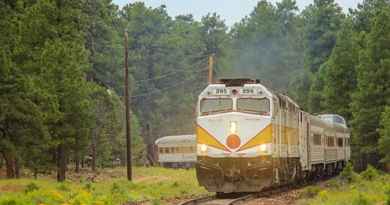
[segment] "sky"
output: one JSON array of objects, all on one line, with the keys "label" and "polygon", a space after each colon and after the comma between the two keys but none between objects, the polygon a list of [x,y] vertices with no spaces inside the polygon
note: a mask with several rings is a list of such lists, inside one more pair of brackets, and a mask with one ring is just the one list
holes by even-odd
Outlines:
[{"label": "sky", "polygon": [[[235,23],[240,21],[244,17],[250,14],[250,13],[256,5],[259,0],[113,0],[113,2],[120,6],[123,6],[128,3],[132,3],[136,1],[143,1],[148,6],[157,7],[163,4],[167,6],[167,10],[169,15],[173,17],[182,14],[192,14],[196,20],[200,20],[202,16],[204,16],[208,13],[216,12],[218,14],[223,18],[228,26],[231,26]],[[357,4],[362,2],[362,0],[335,0],[340,5],[346,10],[349,8],[356,8]],[[314,0],[296,0],[298,7],[302,10],[306,6],[312,3]],[[276,2],[279,0],[269,0],[272,2]]]}]

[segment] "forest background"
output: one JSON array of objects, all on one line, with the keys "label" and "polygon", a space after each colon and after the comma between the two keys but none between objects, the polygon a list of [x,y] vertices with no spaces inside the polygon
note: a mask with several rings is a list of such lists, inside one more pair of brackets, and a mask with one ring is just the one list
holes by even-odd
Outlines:
[{"label": "forest background", "polygon": [[191,15],[168,16],[165,6],[151,8],[140,2],[128,4],[120,9],[109,0],[1,0],[0,8],[0,167],[5,167],[7,178],[18,178],[23,167],[30,170],[36,175],[57,170],[57,180],[65,180],[66,167],[71,164],[77,172],[87,161],[92,170],[105,167],[111,167],[125,162],[125,149],[123,100],[124,30],[128,31],[131,103],[132,111],[133,161],[139,164],[150,163],[152,157],[147,152],[157,138],[168,135],[193,133],[194,109],[198,94],[207,84],[207,58],[213,54],[216,60],[214,72],[216,78],[227,77],[247,77],[260,79],[265,85],[278,92],[286,93],[305,110],[312,113],[336,113],[345,117],[352,132],[353,161],[357,169],[365,169],[368,163],[380,168],[390,161],[390,56],[390,0],[367,0],[345,13],[334,0],[316,0],[300,12],[294,0],[283,0],[276,5],[264,0],[259,2],[249,15],[233,26],[229,28],[217,13],[210,13],[197,22]]}]

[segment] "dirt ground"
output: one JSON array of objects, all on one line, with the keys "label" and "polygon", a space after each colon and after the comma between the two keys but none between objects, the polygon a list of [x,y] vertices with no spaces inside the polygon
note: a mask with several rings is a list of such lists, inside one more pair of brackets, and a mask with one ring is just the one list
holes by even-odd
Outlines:
[{"label": "dirt ground", "polygon": [[289,191],[280,193],[265,197],[252,200],[244,204],[247,205],[295,205],[299,197],[301,191],[302,193],[303,189],[294,189]]},{"label": "dirt ground", "polygon": [[[294,189],[284,192],[265,197],[258,198],[241,204],[242,205],[296,205],[299,198],[300,193],[303,191],[303,187],[298,189]],[[177,205],[187,200],[179,199],[175,199],[177,200],[173,200],[165,201],[165,204],[170,205]]]}]

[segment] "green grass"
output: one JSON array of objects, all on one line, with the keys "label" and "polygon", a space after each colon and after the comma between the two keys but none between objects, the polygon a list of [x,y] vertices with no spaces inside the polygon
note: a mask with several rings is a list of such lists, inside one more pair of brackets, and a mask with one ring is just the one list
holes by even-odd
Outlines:
[{"label": "green grass", "polygon": [[361,176],[357,175],[357,178],[351,182],[347,182],[340,177],[328,181],[324,184],[316,186],[305,187],[305,190],[301,194],[301,199],[297,204],[306,205],[379,205],[390,205],[390,175],[386,174],[379,174],[373,177],[362,174]]},{"label": "green grass", "polygon": [[158,203],[162,200],[167,200],[175,198],[184,198],[196,195],[202,195],[207,194],[206,190],[198,186],[194,170],[155,168],[138,167],[134,169],[134,182],[128,182],[124,177],[125,170],[121,169],[107,170],[100,173],[95,183],[90,182],[84,177],[70,175],[71,180],[61,183],[57,183],[51,176],[36,180],[27,178],[11,180],[0,180],[0,205],[28,205],[32,204],[47,205],[113,205],[146,200],[154,202],[153,204]]}]

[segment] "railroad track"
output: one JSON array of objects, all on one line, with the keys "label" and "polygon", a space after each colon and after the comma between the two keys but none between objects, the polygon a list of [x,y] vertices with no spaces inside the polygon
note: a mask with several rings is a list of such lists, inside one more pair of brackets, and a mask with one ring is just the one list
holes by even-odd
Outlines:
[{"label": "railroad track", "polygon": [[216,195],[212,196],[203,197],[192,199],[181,203],[178,205],[237,205],[251,200],[265,198],[269,198],[289,191],[295,189],[296,189],[304,186],[308,184],[300,184],[302,185],[289,186],[287,185],[279,187],[274,188],[266,189],[260,192],[244,194],[245,193],[239,194],[230,194],[219,196],[217,197]]},{"label": "railroad track", "polygon": [[221,197],[213,196],[204,197],[193,199],[181,203],[178,205],[237,205],[249,200],[254,199],[256,195],[254,194],[242,194],[233,196],[235,195]]}]

